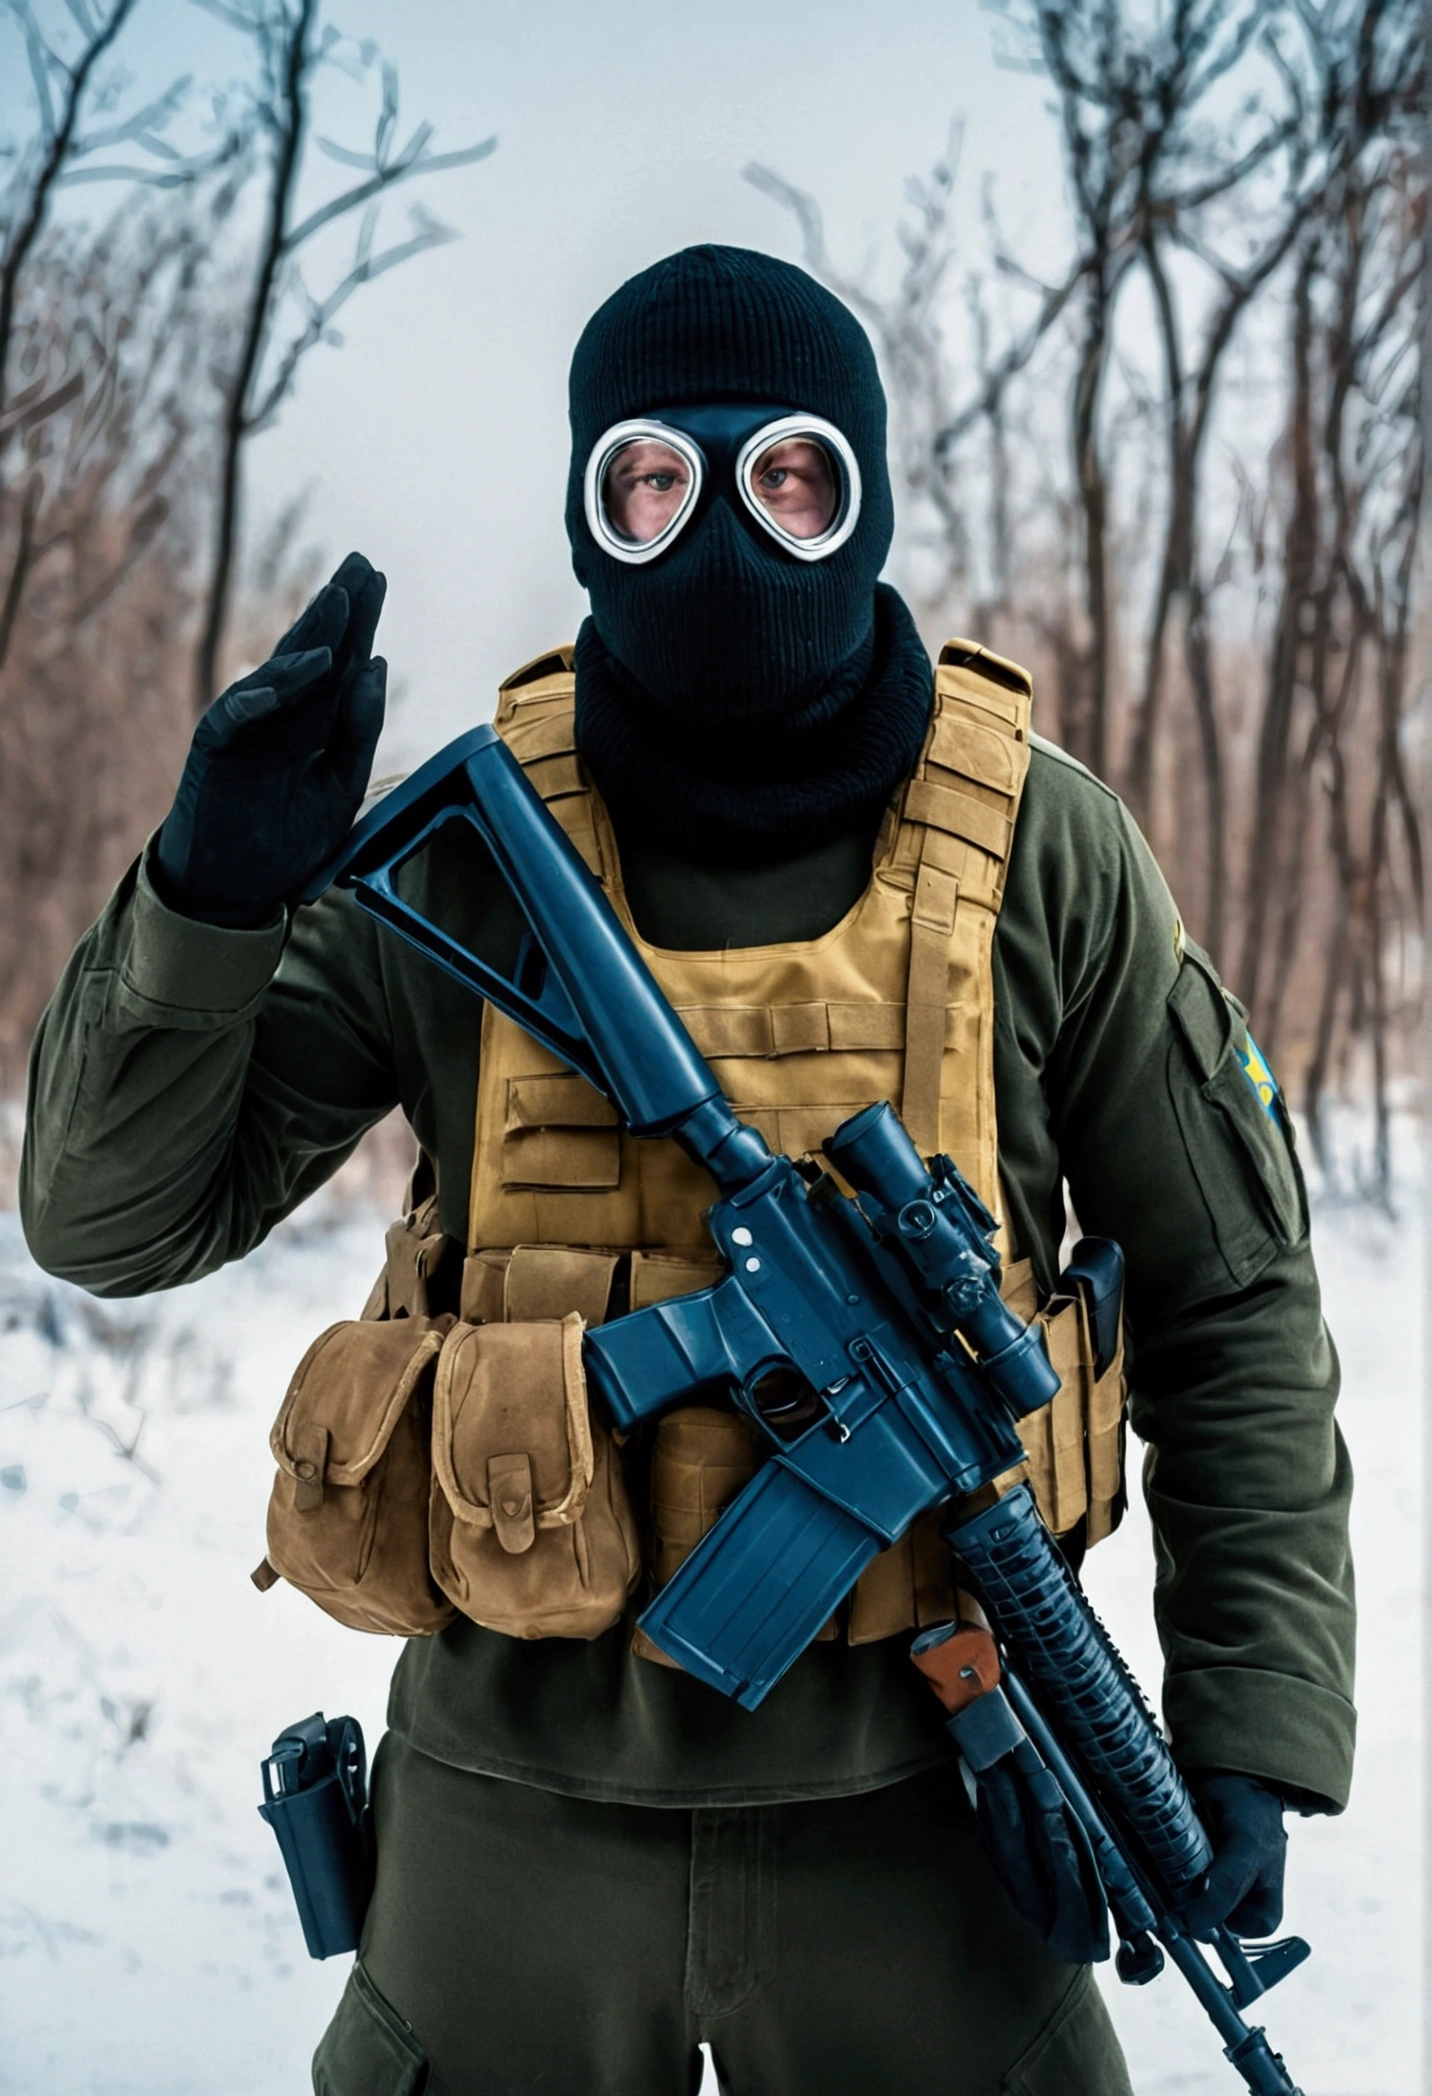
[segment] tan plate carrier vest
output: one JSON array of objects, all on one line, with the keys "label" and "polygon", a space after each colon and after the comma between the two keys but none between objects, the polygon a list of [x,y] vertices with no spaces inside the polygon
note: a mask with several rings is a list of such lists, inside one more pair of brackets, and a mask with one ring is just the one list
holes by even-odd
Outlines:
[{"label": "tan plate carrier vest", "polygon": [[[835,927],[813,940],[710,952],[663,951],[642,938],[631,919],[610,819],[576,755],[571,651],[536,658],[502,686],[495,724],[545,803],[602,884],[616,913],[738,1113],[784,1154],[814,1153],[844,1119],[876,1100],[891,1099],[922,1154],[950,1153],[994,1214],[1002,1216],[995,1109],[992,944],[1029,752],[1030,680],[1024,671],[972,643],[954,639],[940,652],[933,718],[918,765],[884,821],[867,890]],[[491,1005],[484,1009],[462,1318],[473,1323],[559,1318],[574,1311],[596,1324],[624,1294],[633,1309],[711,1283],[721,1271],[701,1221],[715,1186],[673,1141],[631,1138],[604,1097]],[[1096,1381],[1087,1322],[1078,1299],[1057,1299],[1039,1311],[1062,1387],[1054,1402],[1022,1424],[1028,1462],[999,1484],[1029,1476],[1050,1529],[1099,1541],[1122,1513],[1122,1358]],[[659,1423],[643,1539],[657,1583],[669,1576],[760,1460],[759,1437],[738,1414],[686,1406]],[[952,1613],[949,1555],[931,1516],[866,1570],[843,1613],[850,1642],[867,1642]],[[1006,1266],[1005,1297],[1026,1317],[1039,1310],[1029,1261]]]}]

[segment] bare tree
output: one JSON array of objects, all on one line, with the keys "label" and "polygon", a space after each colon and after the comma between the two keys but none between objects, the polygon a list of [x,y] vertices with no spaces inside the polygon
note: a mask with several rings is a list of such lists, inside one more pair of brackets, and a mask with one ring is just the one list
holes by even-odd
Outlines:
[{"label": "bare tree", "polygon": [[[185,188],[234,157],[239,143],[231,134],[209,155],[182,155],[162,134],[186,96],[188,79],[177,80],[159,97],[124,111],[103,82],[103,65],[131,14],[136,0],[115,0],[106,12],[87,0],[69,0],[71,28],[79,30],[79,51],[71,58],[44,32],[28,0],[6,0],[6,9],[27,56],[33,100],[33,131],[11,146],[12,169],[0,197],[0,541],[8,558],[0,599],[0,666],[8,651],[35,561],[54,540],[44,530],[47,475],[44,463],[64,455],[65,444],[49,447],[37,440],[46,423],[83,400],[91,418],[103,414],[113,346],[89,321],[67,336],[27,334],[27,359],[16,358],[22,288],[26,271],[36,261],[59,192],[75,182],[135,183],[165,189]],[[101,157],[119,147],[136,149],[125,165]],[[17,469],[12,460],[17,441],[22,455]]]},{"label": "bare tree", "polygon": [[[1212,829],[1223,830],[1217,725],[1193,500],[1220,361],[1243,311],[1285,255],[1297,229],[1295,212],[1313,190],[1298,153],[1303,112],[1289,83],[1285,109],[1263,118],[1254,105],[1239,116],[1239,135],[1209,169],[1204,104],[1246,57],[1268,12],[1261,0],[1180,0],[1164,27],[1140,31],[1111,0],[1007,0],[996,10],[1013,41],[1006,58],[1047,75],[1055,86],[1073,209],[1073,263],[1050,284],[1031,277],[992,226],[991,251],[996,279],[1020,285],[1035,304],[996,334],[985,286],[976,271],[966,278],[978,388],[956,407],[949,354],[942,337],[942,297],[954,251],[949,211],[954,153],[907,193],[914,209],[899,231],[905,263],[898,292],[884,301],[832,265],[815,202],[767,168],[750,169],[747,176],[797,215],[809,264],[864,313],[882,350],[904,432],[900,449],[906,485],[937,508],[946,530],[948,581],[967,575],[972,559],[957,473],[963,440],[981,426],[989,440],[990,530],[997,570],[1009,531],[1007,422],[1011,389],[1054,328],[1071,322],[1068,438],[1080,530],[1083,639],[1063,609],[1043,619],[1054,650],[1061,735],[1072,752],[1103,771],[1111,764],[1116,604],[1111,582],[1107,389],[1121,296],[1141,265],[1152,281],[1165,332],[1170,455],[1178,462],[1134,768],[1133,797],[1142,810],[1148,800],[1149,755],[1161,697],[1165,628],[1176,596],[1189,596],[1188,651],[1201,706]],[[1261,252],[1235,266],[1209,247],[1205,226],[1212,208],[1244,193],[1269,160],[1286,152],[1295,204]],[[1170,242],[1201,252],[1224,294],[1190,372],[1164,256]],[[1270,64],[1271,83],[1288,82],[1287,68]]]},{"label": "bare tree", "polygon": [[[906,213],[897,230],[902,267],[893,293],[881,295],[867,279],[842,271],[829,251],[818,201],[767,166],[751,164],[745,178],[791,213],[798,222],[807,266],[866,319],[886,373],[893,414],[893,461],[919,523],[910,532],[911,543],[928,562],[923,585],[913,589],[918,609],[945,618],[955,598],[978,592],[981,567],[996,600],[1008,595],[1011,523],[1007,462],[1009,393],[1069,304],[1079,280],[1077,268],[1059,285],[1044,286],[1027,275],[995,242],[995,268],[1021,293],[1020,311],[994,315],[981,272],[967,269],[963,282],[974,346],[972,387],[946,336],[945,314],[958,255],[953,208],[960,149],[958,125],[927,177],[906,183]],[[989,443],[989,501],[984,536],[993,550],[982,559],[964,468],[964,447],[982,431]]]},{"label": "bare tree", "polygon": [[[360,177],[301,215],[295,204],[310,75],[319,62],[366,75],[368,58],[311,29],[314,7],[225,10],[288,62],[202,155],[182,155],[165,134],[188,83],[140,108],[105,67],[135,0],[69,0],[70,40],[42,37],[26,0],[0,0],[31,52],[30,131],[8,145],[9,176],[0,192],[0,375],[0,1028],[0,1094],[14,1090],[34,1022],[68,952],[147,828],[160,820],[192,726],[193,644],[202,628],[219,645],[204,525],[220,493],[230,521],[222,589],[224,619],[270,631],[299,586],[290,531],[260,578],[264,607],[248,604],[233,582],[241,444],[275,415],[308,346],[331,335],[334,317],[357,286],[450,235],[423,216],[405,239],[379,250],[373,220],[380,195],[408,176],[482,158],[491,142],[450,157],[431,153],[426,125],[396,144],[397,84],[390,68],[381,69],[381,113],[371,154],[314,141]],[[287,122],[292,154],[280,200],[269,186],[262,297],[230,261],[246,186],[269,129],[263,117]],[[298,274],[298,253],[345,215],[359,216],[355,255],[326,296],[311,295]],[[80,180],[123,184],[125,202],[98,230],[53,206],[65,184]],[[230,374],[217,414],[213,373]]]},{"label": "bare tree", "polygon": [[[381,97],[371,152],[357,153],[323,139],[316,142],[332,160],[361,172],[361,179],[305,214],[298,207],[314,75],[324,64],[353,63],[335,31],[317,31],[319,0],[202,0],[207,9],[244,32],[254,43],[262,80],[254,107],[255,124],[269,156],[265,219],[247,296],[244,327],[232,366],[224,375],[214,539],[205,613],[195,654],[193,694],[195,709],[202,712],[218,690],[220,654],[232,604],[239,537],[244,446],[275,421],[306,352],[331,335],[337,313],[358,288],[453,234],[419,209],[408,238],[375,253],[378,207],[386,193],[409,180],[472,164],[495,150],[495,137],[447,154],[429,151],[433,127],[422,122],[397,146],[398,80],[392,65],[381,65]],[[335,286],[321,297],[309,292],[301,273],[301,257],[322,230],[356,213],[360,217],[352,262]]]},{"label": "bare tree", "polygon": [[[1166,443],[1163,545],[1149,624],[1142,694],[1134,712],[1123,782],[1138,816],[1155,829],[1154,754],[1165,693],[1168,628],[1176,609],[1182,612],[1185,662],[1204,783],[1207,892],[1200,930],[1215,950],[1222,944],[1228,840],[1224,762],[1200,528],[1200,489],[1221,364],[1244,314],[1287,255],[1320,183],[1308,151],[1308,123],[1296,73],[1283,57],[1276,38],[1279,9],[1263,0],[1179,0],[1153,25],[1133,21],[1110,0],[1033,0],[1025,12],[1006,7],[1057,88],[1077,233],[1086,259],[1086,298],[1072,393],[1071,440],[1082,504],[1088,650],[1085,664],[1087,728],[1078,751],[1100,770],[1111,761],[1109,722],[1116,686],[1110,652],[1117,607],[1110,601],[1108,479],[1099,435],[1109,356],[1115,337],[1115,300],[1137,270],[1149,286],[1163,360],[1162,420]],[[1190,342],[1169,260],[1173,250],[1196,259],[1215,284],[1196,342]],[[1211,146],[1209,104],[1234,79],[1242,90]],[[1259,190],[1281,163],[1281,197],[1260,209]],[[1238,255],[1212,229],[1217,214],[1229,222]],[[1268,220],[1266,232],[1249,240],[1249,220]]]},{"label": "bare tree", "polygon": [[[1200,538],[1204,470],[1220,371],[1240,321],[1286,259],[1326,180],[1322,159],[1310,151],[1295,74],[1282,67],[1289,103],[1232,166],[1181,195],[1151,187],[1140,200],[1142,263],[1151,286],[1164,360],[1167,494],[1163,548],[1148,636],[1142,694],[1134,718],[1125,787],[1136,813],[1151,824],[1154,806],[1154,758],[1166,685],[1165,658],[1169,625],[1182,607],[1186,672],[1196,719],[1204,782],[1207,881],[1202,933],[1215,953],[1223,949],[1230,851],[1226,782],[1209,613],[1209,572]],[[1201,225],[1209,209],[1277,155],[1286,161],[1282,194],[1269,213],[1269,228],[1240,262],[1217,252]],[[1187,353],[1166,251],[1174,245],[1195,256],[1213,275],[1217,286],[1191,358]],[[1277,52],[1272,28],[1264,41]]]},{"label": "bare tree", "polygon": [[[879,293],[832,262],[816,202],[767,168],[747,172],[799,221],[807,263],[862,312],[876,340],[896,407],[895,462],[943,550],[932,591],[997,624],[998,643],[1036,666],[1043,721],[1095,769],[1113,767],[1190,906],[1191,929],[1220,955],[1251,1005],[1263,1046],[1292,1058],[1295,1086],[1329,1170],[1322,1105],[1357,1051],[1368,1056],[1376,1112],[1370,1191],[1387,1191],[1389,1087],[1408,1028],[1423,850],[1405,751],[1411,597],[1424,452],[1417,289],[1425,239],[1426,172],[1408,146],[1408,126],[1426,91],[1425,30],[1414,0],[1175,0],[1155,15],[1106,0],[996,0],[1007,61],[1041,73],[1053,85],[1071,203],[1067,262],[1038,281],[1010,250],[987,201],[982,261],[956,249],[953,152],[907,194],[896,289]],[[1281,430],[1266,466],[1248,462],[1270,423]]]},{"label": "bare tree", "polygon": [[0,381],[0,458],[14,424],[4,411],[9,399],[8,379],[18,283],[43,226],[58,185],[76,150],[81,108],[96,69],[132,11],[136,0],[114,0],[107,15],[95,16],[82,9],[76,10],[84,39],[78,58],[65,63],[46,41],[29,6],[10,0],[10,10],[24,37],[40,122],[29,150],[18,155],[18,166],[0,208]]},{"label": "bare tree", "polygon": [[1320,799],[1333,882],[1330,935],[1320,938],[1320,984],[1302,1098],[1319,1161],[1330,1174],[1334,1163],[1324,1110],[1328,1092],[1359,1041],[1369,1054],[1376,1127],[1368,1189],[1384,1203],[1390,1199],[1389,1089],[1391,1040],[1401,1020],[1391,978],[1397,954],[1420,926],[1423,882],[1420,812],[1407,775],[1404,748],[1413,599],[1425,466],[1420,286],[1425,266],[1428,179],[1412,134],[1426,81],[1426,25],[1413,5],[1379,0],[1352,16],[1330,10],[1316,20],[1324,124],[1339,143],[1339,159],[1301,245],[1291,317],[1282,602],[1275,630],[1259,737],[1243,974],[1270,1045],[1282,1042],[1299,959],[1309,944],[1303,896]]},{"label": "bare tree", "polygon": [[207,217],[169,207],[119,213],[96,237],[77,227],[48,235],[32,255],[16,305],[14,367],[52,406],[42,419],[17,418],[12,455],[21,492],[10,525],[0,718],[0,1093],[9,1093],[19,1076],[30,1030],[75,938],[134,849],[135,838],[160,819],[189,734],[185,643],[199,595],[192,551],[199,521],[198,498],[211,469],[211,434],[195,416],[205,357],[221,347],[205,269]]}]

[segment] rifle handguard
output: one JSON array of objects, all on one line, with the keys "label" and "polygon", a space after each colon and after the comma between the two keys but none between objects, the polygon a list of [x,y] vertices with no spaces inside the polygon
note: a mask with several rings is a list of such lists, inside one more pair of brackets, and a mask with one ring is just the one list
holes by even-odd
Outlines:
[{"label": "rifle handguard", "polygon": [[1175,1903],[1194,1893],[1212,1858],[1192,1799],[1133,1678],[1050,1539],[1027,1487],[1022,1484],[979,1514],[947,1524],[945,1532],[999,1638],[1019,1655],[1022,1670],[1100,1790],[1114,1797],[1156,1875]]}]

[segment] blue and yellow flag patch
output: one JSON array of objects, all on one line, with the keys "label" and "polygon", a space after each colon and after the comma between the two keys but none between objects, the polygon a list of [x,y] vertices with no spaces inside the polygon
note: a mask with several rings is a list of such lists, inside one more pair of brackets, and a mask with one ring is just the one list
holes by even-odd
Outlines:
[{"label": "blue and yellow flag patch", "polygon": [[1241,1065],[1250,1085],[1271,1120],[1278,1124],[1277,1102],[1279,1089],[1277,1081],[1251,1034],[1245,1031],[1244,1043],[1237,1050]]}]

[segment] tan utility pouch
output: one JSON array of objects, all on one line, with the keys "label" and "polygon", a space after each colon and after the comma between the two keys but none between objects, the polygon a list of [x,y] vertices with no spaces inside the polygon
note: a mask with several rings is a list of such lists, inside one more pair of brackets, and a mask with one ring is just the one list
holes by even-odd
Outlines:
[{"label": "tan utility pouch", "polygon": [[[278,1468],[267,1519],[267,1565],[350,1628],[407,1636],[432,1634],[451,1620],[454,1610],[428,1574],[428,1518],[432,1384],[443,1337],[452,1318],[404,1317],[388,1320],[347,1321],[331,1326],[309,1347],[293,1378],[269,1439]],[[262,1566],[256,1580],[271,1583]]]},{"label": "tan utility pouch", "polygon": [[333,1325],[311,1345],[295,1373],[269,1439],[278,1466],[267,1522],[268,1553],[252,1578],[262,1591],[283,1577],[350,1628],[407,1636],[434,1634],[452,1620],[455,1611],[430,1577],[428,1558],[432,1395],[437,1355],[453,1317],[429,1315],[429,1290],[448,1245],[439,1227],[436,1195],[421,1198],[425,1160],[420,1160],[409,1195],[409,1213],[387,1231],[385,1264],[358,1320]]},{"label": "tan utility pouch", "polygon": [[594,1638],[617,1621],[640,1570],[639,1542],[611,1437],[590,1422],[581,1352],[582,1316],[573,1312],[560,1320],[455,1325],[444,1342],[437,1367],[433,1424],[434,1477],[429,1536],[433,1576],[453,1604],[475,1622],[515,1637]]}]

